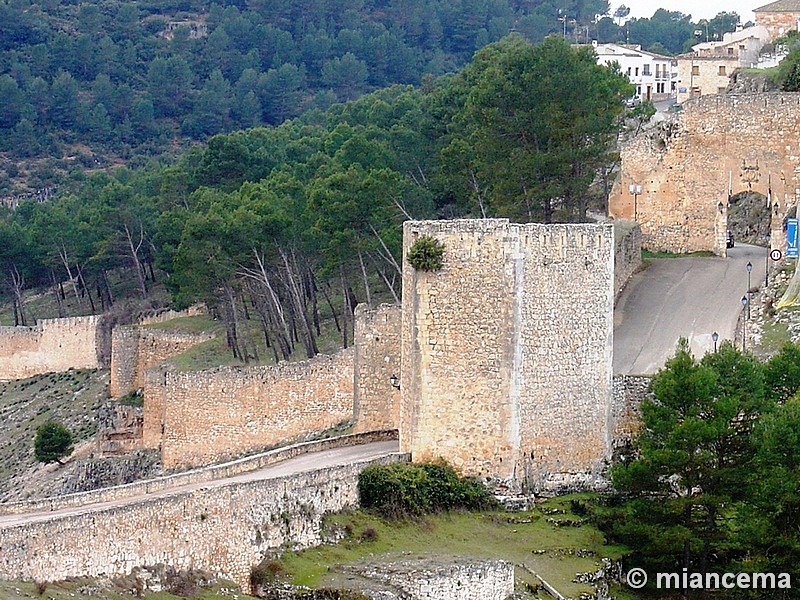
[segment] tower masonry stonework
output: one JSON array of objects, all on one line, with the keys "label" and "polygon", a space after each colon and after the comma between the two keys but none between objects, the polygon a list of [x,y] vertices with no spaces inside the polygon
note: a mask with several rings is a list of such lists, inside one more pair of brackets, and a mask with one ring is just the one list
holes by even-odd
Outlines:
[{"label": "tower masonry stonework", "polygon": [[[414,460],[445,459],[466,474],[486,478],[513,491],[550,491],[598,486],[612,447],[612,355],[614,272],[614,237],[612,225],[588,224],[552,225],[510,223],[504,219],[405,222],[404,235],[400,432],[401,451],[411,452]],[[415,241],[427,234],[445,245],[442,269],[430,272],[415,270],[405,258]]]}]

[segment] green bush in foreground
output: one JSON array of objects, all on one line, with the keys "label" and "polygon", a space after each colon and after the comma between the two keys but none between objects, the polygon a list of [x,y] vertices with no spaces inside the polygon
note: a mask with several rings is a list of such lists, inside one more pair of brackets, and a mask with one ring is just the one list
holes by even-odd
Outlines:
[{"label": "green bush in foreground", "polygon": [[372,465],[360,473],[358,487],[362,508],[373,510],[385,518],[395,518],[420,515],[455,509],[480,510],[496,507],[496,502],[487,489],[475,480],[460,477],[450,465],[442,463],[399,463],[388,465]]}]

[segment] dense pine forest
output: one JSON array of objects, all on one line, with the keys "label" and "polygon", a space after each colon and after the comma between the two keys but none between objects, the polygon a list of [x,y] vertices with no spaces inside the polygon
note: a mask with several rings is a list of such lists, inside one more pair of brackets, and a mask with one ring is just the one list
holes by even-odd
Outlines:
[{"label": "dense pine forest", "polygon": [[[420,87],[393,86],[323,111],[309,111],[276,127],[261,127],[212,137],[205,146],[195,146],[171,166],[133,169],[123,167],[90,175],[74,193],[60,193],[46,203],[24,202],[0,218],[0,265],[4,297],[13,304],[13,324],[31,323],[24,292],[31,287],[50,288],[56,298],[72,295],[83,312],[106,310],[116,302],[108,281],[109,273],[123,268],[142,299],[155,280],[166,283],[178,307],[204,301],[226,324],[231,351],[245,362],[254,353],[239,345],[242,317],[260,323],[275,358],[288,357],[300,343],[309,357],[316,353],[321,310],[335,320],[345,346],[351,338],[352,314],[357,302],[371,302],[376,292],[390,300],[399,296],[400,223],[409,218],[505,216],[524,221],[583,221],[591,188],[616,161],[614,149],[631,84],[616,70],[597,65],[590,47],[574,48],[557,35],[534,47],[517,34],[479,50],[473,61],[458,74],[429,81]],[[58,314],[69,312],[59,301]]]},{"label": "dense pine forest", "polygon": [[[627,41],[672,54],[697,41],[691,16],[659,9],[651,19],[634,19],[622,25],[623,5],[611,15],[608,0],[570,0],[564,3],[511,0],[351,0],[336,3],[325,0],[239,0],[216,3],[202,0],[123,2],[74,2],[4,0],[0,2],[0,149],[0,198],[44,188],[74,186],[84,172],[118,165],[141,166],[154,157],[173,157],[178,151],[212,135],[262,125],[277,125],[308,110],[320,110],[393,84],[423,84],[431,78],[463,68],[478,49],[513,32],[536,44],[555,31],[573,42]],[[739,17],[723,12],[705,26],[717,35],[734,28]]]}]

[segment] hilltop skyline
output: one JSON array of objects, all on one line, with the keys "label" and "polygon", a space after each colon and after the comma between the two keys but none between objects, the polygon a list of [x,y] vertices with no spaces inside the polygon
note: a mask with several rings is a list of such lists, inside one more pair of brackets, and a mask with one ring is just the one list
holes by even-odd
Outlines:
[{"label": "hilltop skyline", "polygon": [[694,0],[630,0],[626,2],[611,2],[611,15],[621,3],[631,8],[630,18],[650,18],[660,7],[670,11],[678,11],[692,16],[692,21],[696,22],[701,19],[711,19],[721,12],[735,12],[740,15],[742,24],[755,20],[753,9],[763,6],[770,2],[759,0],[709,0],[700,4]]}]

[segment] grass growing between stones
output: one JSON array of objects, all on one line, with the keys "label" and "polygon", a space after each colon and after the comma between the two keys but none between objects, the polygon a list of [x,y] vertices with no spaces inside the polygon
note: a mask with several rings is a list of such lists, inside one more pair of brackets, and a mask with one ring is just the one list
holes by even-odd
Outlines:
[{"label": "grass growing between stones", "polygon": [[[527,568],[541,576],[565,596],[576,598],[592,591],[590,586],[573,582],[577,573],[597,571],[602,558],[618,559],[626,552],[623,547],[606,545],[602,533],[570,511],[570,500],[587,497],[583,495],[573,495],[550,500],[527,512],[452,513],[428,516],[418,520],[388,522],[362,511],[330,517],[326,524],[330,529],[348,532],[348,536],[340,543],[284,554],[279,561],[286,579],[296,585],[336,587],[338,582],[336,572],[337,565],[352,565],[364,561],[374,562],[421,557],[456,556],[480,559],[502,559]],[[517,567],[517,580],[533,583],[533,577]]]},{"label": "grass growing between stones", "polygon": [[[213,333],[216,337],[193,347],[168,361],[178,370],[185,371],[209,369],[220,366],[242,366],[245,362],[234,357],[227,345],[225,327],[223,323],[206,315],[183,317],[148,326],[149,328],[182,333]],[[275,357],[273,349],[266,346],[264,335],[256,315],[252,312],[249,319],[243,318],[240,323],[242,336],[247,340],[246,344],[251,355],[258,355],[248,363],[254,365],[275,364]],[[321,308],[321,330],[317,338],[317,345],[321,354],[334,355],[342,349],[342,335],[337,329],[333,318]],[[301,343],[297,342],[289,361],[307,360],[305,349]],[[352,322],[348,326],[348,343],[352,345]],[[285,360],[280,356],[281,361]]]},{"label": "grass growing between stones", "polygon": [[716,255],[712,252],[708,251],[701,251],[686,253],[676,253],[664,251],[653,251],[642,249],[642,259],[644,260],[666,258],[693,258],[712,257]]},{"label": "grass growing between stones", "polygon": [[785,323],[776,322],[768,319],[763,326],[763,333],[761,341],[761,350],[765,355],[770,356],[778,352],[787,343],[791,342],[791,337]]}]

